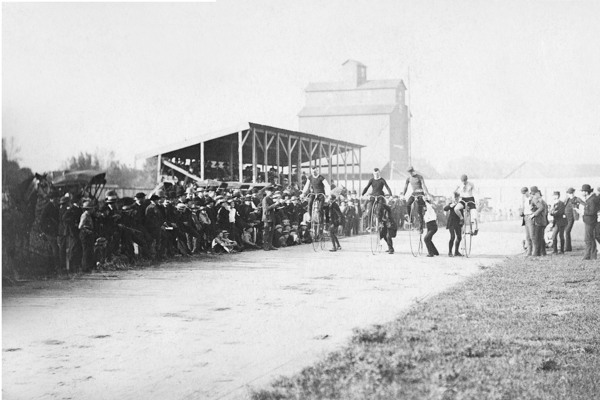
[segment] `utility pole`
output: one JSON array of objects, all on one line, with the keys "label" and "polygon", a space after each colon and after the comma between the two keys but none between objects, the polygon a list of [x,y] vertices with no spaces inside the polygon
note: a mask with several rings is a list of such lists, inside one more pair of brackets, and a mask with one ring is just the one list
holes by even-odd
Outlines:
[{"label": "utility pole", "polygon": [[410,66],[408,66],[407,80],[408,86],[408,113],[407,117],[408,121],[408,136],[407,140],[408,144],[408,164],[412,166],[412,138],[411,121],[412,117],[411,110],[411,96],[410,73]]}]

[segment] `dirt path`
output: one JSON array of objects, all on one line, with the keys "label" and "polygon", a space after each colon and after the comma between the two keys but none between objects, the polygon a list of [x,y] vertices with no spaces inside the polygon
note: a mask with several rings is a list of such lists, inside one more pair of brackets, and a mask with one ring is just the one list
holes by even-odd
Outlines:
[{"label": "dirt path", "polygon": [[442,257],[431,258],[410,256],[406,237],[401,231],[396,239],[397,253],[392,256],[385,253],[372,256],[367,236],[342,239],[343,252],[314,252],[310,246],[293,247],[272,252],[259,251],[227,256],[208,256],[189,262],[173,262],[145,270],[89,275],[73,281],[32,282],[18,288],[6,288],[3,292],[3,395],[5,399],[203,399],[246,398],[248,385],[258,386],[279,375],[294,372],[347,341],[353,328],[388,321],[414,302],[439,292],[507,256],[520,252],[521,233],[503,224],[489,223],[474,242],[473,258],[446,258],[447,231],[442,228],[434,238]]}]

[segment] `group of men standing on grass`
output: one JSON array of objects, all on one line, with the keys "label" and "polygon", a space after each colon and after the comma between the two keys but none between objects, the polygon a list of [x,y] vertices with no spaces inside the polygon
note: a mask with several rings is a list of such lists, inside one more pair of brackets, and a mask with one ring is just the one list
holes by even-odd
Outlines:
[{"label": "group of men standing on grass", "polygon": [[552,254],[561,254],[572,251],[571,230],[580,213],[585,226],[585,245],[584,260],[597,260],[597,246],[596,242],[600,243],[600,224],[598,224],[598,215],[600,211],[600,186],[595,194],[589,184],[584,184],[581,189],[581,197],[576,197],[574,188],[567,189],[565,198],[561,200],[561,194],[558,190],[553,192],[553,199],[550,207],[544,199],[541,192],[537,186],[521,188],[522,197],[521,214],[522,224],[525,228],[525,247],[527,256],[546,256],[546,246],[545,233],[548,226],[552,228]]}]

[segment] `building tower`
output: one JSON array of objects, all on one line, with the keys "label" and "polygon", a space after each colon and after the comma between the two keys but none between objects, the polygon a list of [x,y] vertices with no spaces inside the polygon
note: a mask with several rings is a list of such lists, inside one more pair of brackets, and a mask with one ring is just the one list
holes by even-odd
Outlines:
[{"label": "building tower", "polygon": [[408,111],[405,101],[406,87],[401,79],[383,80],[367,80],[367,66],[355,60],[347,60],[342,64],[340,81],[331,82],[317,82],[309,83],[305,90],[306,97],[305,106],[299,113],[299,130],[325,137],[357,143],[367,146],[362,150],[362,180],[370,175],[374,167],[380,168],[384,177],[396,179],[404,175],[409,163]]}]

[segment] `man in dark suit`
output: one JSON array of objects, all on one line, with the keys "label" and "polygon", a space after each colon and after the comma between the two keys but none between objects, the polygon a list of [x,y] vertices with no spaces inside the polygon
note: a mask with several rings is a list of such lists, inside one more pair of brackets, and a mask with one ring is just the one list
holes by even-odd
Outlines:
[{"label": "man in dark suit", "polygon": [[595,237],[595,230],[598,218],[598,212],[600,212],[600,197],[593,193],[590,184],[584,184],[581,189],[584,195],[585,205],[583,211],[583,221],[585,225],[585,234],[584,238],[585,244],[585,251],[583,260],[593,260],[597,259],[597,249]]},{"label": "man in dark suit", "polygon": [[565,215],[567,220],[567,224],[565,228],[565,252],[572,252],[571,231],[575,223],[576,217],[575,210],[580,204],[584,204],[581,200],[574,195],[575,189],[570,187],[567,191],[567,199],[565,203]]},{"label": "man in dark suit", "polygon": [[60,196],[58,192],[52,190],[49,194],[49,203],[44,208],[40,217],[40,229],[44,236],[50,248],[51,263],[54,270],[53,272],[59,272],[60,268],[58,239],[59,217],[59,200]]},{"label": "man in dark suit", "polygon": [[552,234],[552,238],[553,254],[558,254],[557,238],[560,238],[560,253],[564,255],[565,247],[565,241],[564,232],[567,225],[567,219],[565,213],[565,203],[560,200],[560,192],[556,191],[553,194],[555,201],[551,209],[550,213],[553,217]]},{"label": "man in dark suit", "polygon": [[163,237],[161,231],[166,220],[164,210],[160,203],[164,201],[164,193],[153,194],[150,198],[150,204],[146,207],[145,214],[145,222],[146,228],[149,233],[152,240],[150,247],[153,256],[160,260],[163,256],[164,250],[165,250]]},{"label": "man in dark suit", "polygon": [[546,254],[544,235],[545,228],[548,224],[547,215],[548,210],[546,202],[542,199],[542,194],[536,186],[532,186],[530,190],[532,197],[531,203],[533,211],[529,218],[533,221],[533,233],[532,237],[533,251],[533,256],[545,256]]},{"label": "man in dark suit", "polygon": [[330,197],[330,204],[328,208],[328,212],[329,230],[333,247],[329,250],[333,252],[341,250],[341,246],[338,239],[336,234],[340,225],[342,224],[344,217],[336,200],[336,196],[332,194]]},{"label": "man in dark suit", "polygon": [[262,202],[262,211],[263,209],[262,221],[264,225],[263,232],[263,249],[266,251],[273,250],[277,250],[277,248],[273,246],[273,225],[275,217],[275,209],[279,204],[272,199],[273,187],[269,186],[264,189],[265,193]]}]

